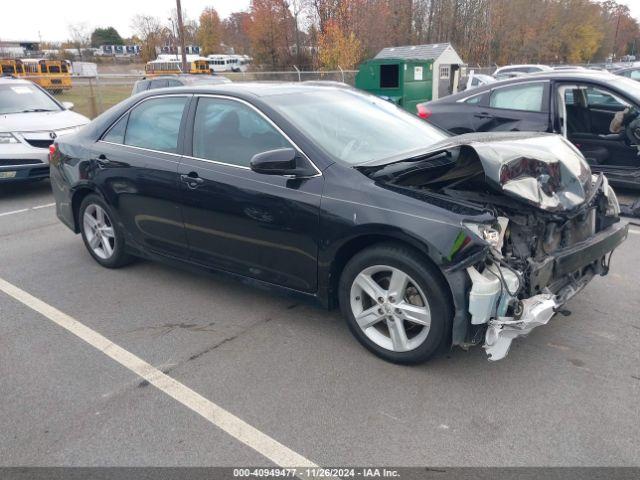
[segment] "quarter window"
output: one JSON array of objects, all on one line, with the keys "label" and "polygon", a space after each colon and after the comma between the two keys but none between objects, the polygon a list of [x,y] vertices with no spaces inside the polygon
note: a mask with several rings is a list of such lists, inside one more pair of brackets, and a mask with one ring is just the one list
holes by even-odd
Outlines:
[{"label": "quarter window", "polygon": [[194,124],[193,145],[193,157],[217,161],[229,164],[248,167],[253,156],[259,153],[276,149],[293,147],[269,122],[251,108],[239,102],[230,100],[207,98],[199,98]]},{"label": "quarter window", "polygon": [[492,91],[490,102],[490,106],[494,108],[540,112],[543,111],[544,83],[536,83],[538,84],[520,85],[509,87],[505,87]]},{"label": "quarter window", "polygon": [[120,144],[124,144],[124,139],[127,122],[129,116],[128,114],[120,118],[116,123],[107,133],[103,138],[104,141]]},{"label": "quarter window", "polygon": [[178,136],[183,113],[188,97],[166,97],[152,99],[145,101],[133,109],[129,115],[129,120],[127,125],[124,143],[128,145],[171,153],[177,153]]},{"label": "quarter window", "polygon": [[471,104],[479,104],[481,100],[484,96],[484,94],[480,94],[473,96],[465,100],[464,99],[464,103]]}]

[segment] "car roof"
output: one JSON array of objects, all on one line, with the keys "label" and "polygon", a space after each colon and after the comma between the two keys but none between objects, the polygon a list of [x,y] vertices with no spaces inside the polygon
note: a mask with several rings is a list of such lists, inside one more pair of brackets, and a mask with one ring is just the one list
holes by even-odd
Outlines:
[{"label": "car roof", "polygon": [[276,95],[315,92],[340,89],[344,89],[344,85],[333,82],[326,82],[326,84],[319,81],[309,82],[235,82],[223,84],[197,85],[149,90],[140,94],[150,96],[165,93],[175,93],[179,91],[195,93],[218,93],[239,96],[264,97]]},{"label": "car roof", "polygon": [[219,75],[208,75],[186,74],[177,74],[173,75],[169,74],[167,75],[160,75],[152,77],[146,77],[136,82],[148,82],[156,80],[175,80],[182,81],[186,85],[192,83],[206,83],[210,81],[214,83],[219,80],[222,81],[226,80],[226,77]]},{"label": "car roof", "polygon": [[640,70],[640,65],[636,66],[628,67],[621,68],[618,68],[611,71],[611,72],[616,74],[619,73],[623,72]]},{"label": "car roof", "polygon": [[505,69],[514,68],[533,67],[545,69],[550,69],[552,68],[547,65],[541,64],[516,64],[512,65],[507,65],[497,68],[496,71],[505,70]]},{"label": "car roof", "polygon": [[552,71],[538,72],[512,78],[500,80],[489,84],[477,87],[471,91],[467,90],[432,101],[434,103],[452,103],[464,98],[477,95],[493,89],[508,85],[516,85],[522,83],[528,83],[534,81],[580,81],[599,80],[606,83],[619,81],[619,77],[609,72],[592,70],[562,70],[560,71]]}]

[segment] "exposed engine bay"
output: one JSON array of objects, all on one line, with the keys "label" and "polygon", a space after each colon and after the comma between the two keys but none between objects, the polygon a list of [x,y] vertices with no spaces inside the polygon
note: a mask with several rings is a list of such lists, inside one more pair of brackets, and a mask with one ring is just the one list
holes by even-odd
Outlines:
[{"label": "exposed engine bay", "polygon": [[514,338],[528,334],[534,327],[546,324],[555,313],[568,313],[561,307],[595,276],[607,274],[613,249],[627,237],[626,226],[619,223],[619,206],[615,195],[604,175],[593,175],[581,153],[570,143],[557,135],[508,133],[496,135],[469,134],[451,138],[425,155],[389,165],[369,167],[368,176],[395,188],[410,189],[455,205],[479,208],[490,214],[493,220],[487,223],[462,222],[464,228],[487,245],[485,254],[470,265],[463,265],[469,277],[468,314],[471,335],[470,344],[479,343],[484,336],[484,347],[491,361],[505,357]]}]

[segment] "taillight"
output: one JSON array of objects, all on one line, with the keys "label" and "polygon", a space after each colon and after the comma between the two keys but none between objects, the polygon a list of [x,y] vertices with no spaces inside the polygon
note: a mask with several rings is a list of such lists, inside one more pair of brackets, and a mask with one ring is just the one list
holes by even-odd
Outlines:
[{"label": "taillight", "polygon": [[53,156],[56,152],[57,148],[55,143],[52,143],[49,147],[49,161],[51,161],[53,157]]},{"label": "taillight", "polygon": [[417,107],[417,113],[420,118],[427,119],[432,115],[432,111],[422,104],[418,104]]}]

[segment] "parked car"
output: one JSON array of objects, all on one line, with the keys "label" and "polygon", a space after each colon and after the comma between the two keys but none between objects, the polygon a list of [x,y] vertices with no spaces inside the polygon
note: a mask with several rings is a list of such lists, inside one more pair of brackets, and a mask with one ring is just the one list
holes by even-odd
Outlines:
[{"label": "parked car", "polygon": [[223,76],[213,74],[209,75],[178,74],[180,75],[165,75],[141,79],[135,82],[132,92],[132,96],[143,91],[161,88],[186,86],[207,85],[216,85],[230,83],[232,81]]},{"label": "parked car", "polygon": [[553,72],[554,71],[584,71],[588,70],[588,69],[582,66],[568,65],[561,65],[552,67]]},{"label": "parked car", "polygon": [[533,64],[525,64],[523,65],[512,65],[500,67],[493,73],[493,77],[498,80],[517,77],[533,73],[538,73],[550,71],[554,70],[547,65]]},{"label": "parked car", "polygon": [[23,181],[33,181],[43,179],[49,176],[48,158],[49,154],[49,147],[57,137],[74,132],[87,123],[90,119],[72,111],[73,104],[66,102],[61,103],[40,87],[30,81],[11,78],[0,78],[0,183]]},{"label": "parked car", "polygon": [[482,344],[494,361],[504,357],[513,339],[544,323],[595,276],[608,273],[610,253],[627,237],[627,225],[620,223],[617,199],[604,176],[593,176],[582,156],[559,135],[507,133],[451,137],[387,101],[355,89],[314,84],[259,84],[253,83],[143,92],[111,109],[75,135],[58,139],[52,152],[51,175],[59,220],[80,235],[93,259],[108,268],[124,266],[135,256],[223,272],[248,283],[318,301],[327,308],[339,305],[354,336],[368,349],[390,362],[415,363],[427,359],[444,346]]},{"label": "parked car", "polygon": [[[526,131],[549,132],[560,134],[569,140],[583,153],[595,173],[604,172],[613,184],[635,188],[640,187],[640,132],[637,121],[640,110],[640,84],[629,79],[604,72],[587,71],[583,72],[556,72],[530,75],[526,77],[507,80],[419,105],[418,114],[433,124],[455,134],[474,132],[507,131]],[[625,116],[621,125],[612,132],[612,122],[616,114]]]},{"label": "parked car", "polygon": [[640,81],[640,66],[636,66],[634,67],[623,68],[612,71],[615,75],[618,75],[633,79],[633,80]]},{"label": "parked car", "polygon": [[478,74],[472,71],[471,70],[469,76],[462,78],[460,84],[464,86],[464,90],[470,90],[490,83],[494,83],[496,80],[495,78],[489,75],[482,74]]}]

